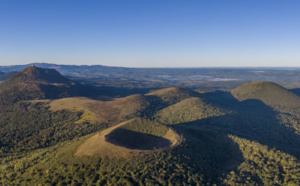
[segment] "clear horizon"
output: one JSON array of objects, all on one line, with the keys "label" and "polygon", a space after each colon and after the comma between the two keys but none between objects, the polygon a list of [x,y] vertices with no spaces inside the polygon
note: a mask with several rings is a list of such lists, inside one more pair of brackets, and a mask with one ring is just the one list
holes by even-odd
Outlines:
[{"label": "clear horizon", "polygon": [[295,0],[288,1],[272,0],[258,1],[260,0],[198,1],[194,0],[188,1],[171,0],[161,1],[156,0],[148,1],[129,0],[125,2],[120,0],[104,1],[55,0],[49,1],[30,0],[26,1],[16,0],[0,1],[0,21],[1,25],[0,34],[0,65],[16,65],[40,62],[69,65],[98,65],[142,68],[146,67],[150,68],[157,67],[161,68],[244,67],[300,67],[300,27],[299,23],[300,15],[300,2]]},{"label": "clear horizon", "polygon": [[0,65],[1,66],[14,66],[23,65],[40,64],[58,65],[67,65],[84,66],[93,66],[97,65],[102,66],[112,67],[129,68],[184,68],[188,69],[193,68],[222,68],[227,69],[225,68],[232,69],[236,69],[234,68],[240,69],[238,68],[245,69],[243,68],[248,69],[246,68],[253,69],[262,69],[267,68],[265,69],[279,68],[286,69],[295,68],[299,69],[300,67],[300,66],[218,66],[212,67],[214,66],[198,67],[135,67],[117,66],[108,65],[96,64],[64,64],[54,63],[38,62],[35,62],[31,63],[18,64],[4,65]]}]

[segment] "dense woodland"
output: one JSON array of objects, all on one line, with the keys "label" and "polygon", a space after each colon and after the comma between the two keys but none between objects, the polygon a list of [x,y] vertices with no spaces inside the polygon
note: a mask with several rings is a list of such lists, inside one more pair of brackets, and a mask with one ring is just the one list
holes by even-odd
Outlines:
[{"label": "dense woodland", "polygon": [[[0,136],[0,183],[7,185],[151,185],[222,185],[237,185],[241,184],[250,185],[300,185],[300,179],[300,113],[297,106],[299,97],[280,86],[270,83],[257,83],[247,87],[235,89],[231,92],[199,89],[195,91],[176,88],[158,90],[138,97],[142,98],[140,109],[124,118],[132,121],[114,130],[107,137],[118,145],[130,148],[149,149],[153,148],[145,139],[157,141],[167,147],[169,142],[162,138],[170,128],[179,135],[181,140],[179,144],[171,148],[163,150],[158,149],[150,153],[140,154],[125,158],[96,155],[90,156],[75,156],[77,149],[89,138],[108,128],[117,124],[111,121],[103,122],[75,122],[81,119],[83,112],[68,110],[51,111],[47,102],[37,101],[42,98],[49,99],[42,89],[36,89],[33,93],[30,88],[21,91],[13,84],[0,84]],[[273,91],[280,92],[279,96]]]}]

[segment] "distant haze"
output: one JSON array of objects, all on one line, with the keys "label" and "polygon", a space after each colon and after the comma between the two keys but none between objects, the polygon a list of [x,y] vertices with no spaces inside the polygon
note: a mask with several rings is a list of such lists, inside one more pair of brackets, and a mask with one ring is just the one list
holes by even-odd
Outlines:
[{"label": "distant haze", "polygon": [[246,0],[242,1],[234,0],[223,0],[207,1],[191,0],[187,1],[177,0],[151,1],[123,0],[92,0],[88,1],[70,0],[56,0],[46,1],[34,0],[20,1],[13,0],[9,1],[0,1],[0,65],[6,65],[25,64],[39,62],[62,64],[90,65],[95,64],[112,66],[135,67],[300,67],[300,23],[300,2],[296,0],[285,1],[279,0]]}]

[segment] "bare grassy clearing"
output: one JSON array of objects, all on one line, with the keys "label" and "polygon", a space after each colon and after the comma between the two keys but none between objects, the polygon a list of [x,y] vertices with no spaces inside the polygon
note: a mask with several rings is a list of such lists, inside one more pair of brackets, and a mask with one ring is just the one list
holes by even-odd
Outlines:
[{"label": "bare grassy clearing", "polygon": [[[64,110],[77,111],[82,111],[83,113],[80,120],[77,121],[77,123],[85,122],[89,122],[93,123],[98,122],[103,122],[115,124],[125,121],[128,119],[125,117],[129,117],[138,111],[142,105],[142,101],[143,95],[132,95],[134,96],[129,96],[125,98],[121,98],[111,101],[107,101],[93,100],[88,98],[82,97],[78,97],[66,98],[49,101],[50,111]],[[44,100],[40,102],[45,102]]]}]

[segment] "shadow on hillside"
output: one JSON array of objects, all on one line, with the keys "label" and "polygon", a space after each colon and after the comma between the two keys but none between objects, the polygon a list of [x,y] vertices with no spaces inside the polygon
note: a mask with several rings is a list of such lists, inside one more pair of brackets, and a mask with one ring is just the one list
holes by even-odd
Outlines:
[{"label": "shadow on hillside", "polygon": [[99,87],[95,87],[99,93],[99,95],[108,95],[112,97],[118,98],[122,97],[126,97],[135,94],[146,94],[154,90],[159,89],[157,88],[136,88],[118,87],[101,86]]},{"label": "shadow on hillside", "polygon": [[284,126],[276,117],[279,113],[273,110],[273,108],[269,107],[259,100],[252,99],[241,102],[237,101],[229,92],[218,92],[217,95],[204,95],[210,101],[209,97],[213,98],[217,96],[213,103],[214,104],[222,108],[233,110],[236,113],[210,118],[204,119],[192,122],[194,126],[195,125],[199,126],[204,125],[209,128],[213,127],[217,128],[226,133],[235,135],[239,137],[245,138],[252,141],[256,141],[271,148],[275,148],[277,149],[295,156],[300,160],[300,149],[298,148],[300,144],[300,136],[296,134],[294,129]]},{"label": "shadow on hillside", "polygon": [[[189,123],[181,123],[183,124],[168,125],[179,134],[184,136],[185,140],[186,141],[182,142],[187,144],[186,148],[177,154],[183,154],[187,156],[191,159],[189,167],[190,166],[198,165],[198,171],[202,173],[206,179],[203,183],[216,184],[221,184],[219,179],[223,175],[227,175],[231,171],[236,169],[241,163],[245,161],[238,145],[234,143],[232,139],[228,137],[228,135],[219,131],[214,130],[214,128],[202,127],[198,127],[197,124]],[[181,145],[185,147],[185,144]]]},{"label": "shadow on hillside", "polygon": [[[221,116],[207,118],[185,123],[169,126],[189,139],[196,141],[196,142],[205,141],[209,144],[222,146],[224,145],[230,147],[232,152],[226,159],[230,159],[231,155],[233,160],[237,160],[241,163],[243,160],[241,152],[238,146],[230,138],[226,139],[222,139],[217,135],[232,135],[252,141],[256,141],[263,145],[267,145],[269,149],[276,148],[276,149],[294,156],[298,159],[300,159],[300,136],[296,134],[294,129],[285,126],[276,118],[277,112],[259,100],[248,100],[241,102],[237,101],[229,92],[223,92],[219,91],[201,95],[213,104],[225,109],[229,109],[234,111],[233,113]],[[217,153],[226,154],[226,148],[220,149],[215,151],[214,156],[217,157]],[[258,177],[254,179],[260,180]]]},{"label": "shadow on hillside", "polygon": [[294,89],[289,89],[289,91],[290,91],[298,96],[300,96],[300,88],[296,88]]},{"label": "shadow on hillside", "polygon": [[232,96],[231,92],[223,91],[218,91],[217,89],[217,91],[199,94],[199,97],[204,98],[210,103],[217,106],[221,108],[230,109],[236,110],[235,109],[240,103],[237,99]]},{"label": "shadow on hillside", "polygon": [[171,145],[170,141],[164,138],[157,136],[149,134],[137,132],[121,128],[117,128],[109,134],[105,136],[105,140],[113,144],[131,149],[147,150],[151,150],[170,147]]}]

